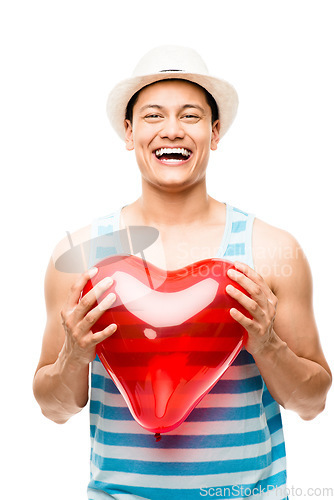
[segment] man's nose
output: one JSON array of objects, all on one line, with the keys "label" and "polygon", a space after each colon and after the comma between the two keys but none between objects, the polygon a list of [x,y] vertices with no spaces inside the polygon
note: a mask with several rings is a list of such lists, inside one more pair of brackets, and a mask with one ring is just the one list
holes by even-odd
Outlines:
[{"label": "man's nose", "polygon": [[162,129],[161,129],[160,133],[160,137],[163,138],[167,138],[171,140],[174,140],[178,138],[180,139],[184,138],[185,134],[184,130],[180,121],[177,117],[169,117],[164,120]]}]

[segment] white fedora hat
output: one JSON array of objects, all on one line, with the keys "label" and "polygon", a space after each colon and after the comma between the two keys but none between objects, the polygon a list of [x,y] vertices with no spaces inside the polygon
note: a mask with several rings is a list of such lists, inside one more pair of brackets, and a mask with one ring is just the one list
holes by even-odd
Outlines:
[{"label": "white fedora hat", "polygon": [[181,79],[196,83],[206,89],[216,101],[221,125],[220,132],[220,138],[224,135],[234,120],[237,111],[238,103],[237,93],[233,86],[224,80],[210,76],[206,65],[197,52],[191,48],[169,45],[155,48],[146,54],[138,63],[131,78],[122,81],[116,85],[110,93],[107,102],[107,114],[112,125],[120,137],[125,141],[125,134],[124,123],[127,105],[132,96],[138,91],[144,87],[155,82],[167,79]]}]

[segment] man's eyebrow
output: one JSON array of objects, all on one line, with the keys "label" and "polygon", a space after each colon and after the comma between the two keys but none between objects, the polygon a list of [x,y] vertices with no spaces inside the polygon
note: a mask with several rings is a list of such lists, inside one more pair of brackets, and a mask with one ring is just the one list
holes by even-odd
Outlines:
[{"label": "man's eyebrow", "polygon": [[163,107],[156,104],[148,104],[146,105],[145,105],[139,109],[139,112],[141,112],[145,110],[146,109],[150,108],[159,109],[159,110],[163,109]]},{"label": "man's eyebrow", "polygon": [[193,108],[197,109],[203,113],[205,113],[205,109],[200,106],[196,104],[185,104],[182,108],[182,109],[186,109]]},{"label": "man's eyebrow", "polygon": [[[162,110],[164,109],[164,107],[156,104],[147,104],[140,108],[139,112],[142,112],[147,109],[150,108]],[[205,110],[200,106],[196,104],[186,104],[181,107],[182,110],[192,108],[197,109],[203,113],[205,114]]]}]

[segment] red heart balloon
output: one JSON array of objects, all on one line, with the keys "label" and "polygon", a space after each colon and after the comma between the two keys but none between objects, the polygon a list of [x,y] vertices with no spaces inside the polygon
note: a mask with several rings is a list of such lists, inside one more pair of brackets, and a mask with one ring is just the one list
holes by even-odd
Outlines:
[{"label": "red heart balloon", "polygon": [[248,294],[235,282],[228,278],[227,270],[234,267],[231,262],[216,258],[203,260],[177,270],[165,271],[133,255],[117,255],[106,259],[97,264],[98,272],[84,287],[83,296],[104,277],[111,276],[114,281],[112,287],[99,298],[99,303],[111,291],[116,292],[116,299],[111,308],[104,312],[93,328],[93,332],[101,331],[111,323],[117,324],[117,330],[112,336],[97,345],[96,351],[102,363],[124,398],[135,420],[144,428],[154,433],[168,432],[180,425],[192,410],[217,382],[241,350],[247,335],[246,330],[229,315],[230,308],[235,307],[249,317],[244,308],[226,293],[225,288],[230,284]]}]

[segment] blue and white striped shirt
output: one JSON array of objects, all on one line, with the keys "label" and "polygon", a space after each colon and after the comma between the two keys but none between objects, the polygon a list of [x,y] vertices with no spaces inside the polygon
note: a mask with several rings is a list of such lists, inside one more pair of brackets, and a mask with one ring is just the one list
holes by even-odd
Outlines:
[{"label": "blue and white striped shirt", "polygon": [[[285,446],[279,405],[269,394],[252,356],[243,348],[234,362],[208,394],[200,402],[181,425],[172,431],[164,434],[160,442],[156,442],[152,434],[141,427],[133,418],[123,398],[97,357],[92,363],[90,412],[91,434],[91,476],[88,488],[88,500],[179,500],[193,500],[205,497],[276,500],[286,499],[286,471]],[[252,256],[252,230],[254,217],[226,204],[226,227],[217,257],[232,261],[239,260],[254,268]],[[93,227],[93,237],[119,230],[120,210],[108,216],[97,220]],[[93,248],[95,261],[120,252],[117,248]]]}]

